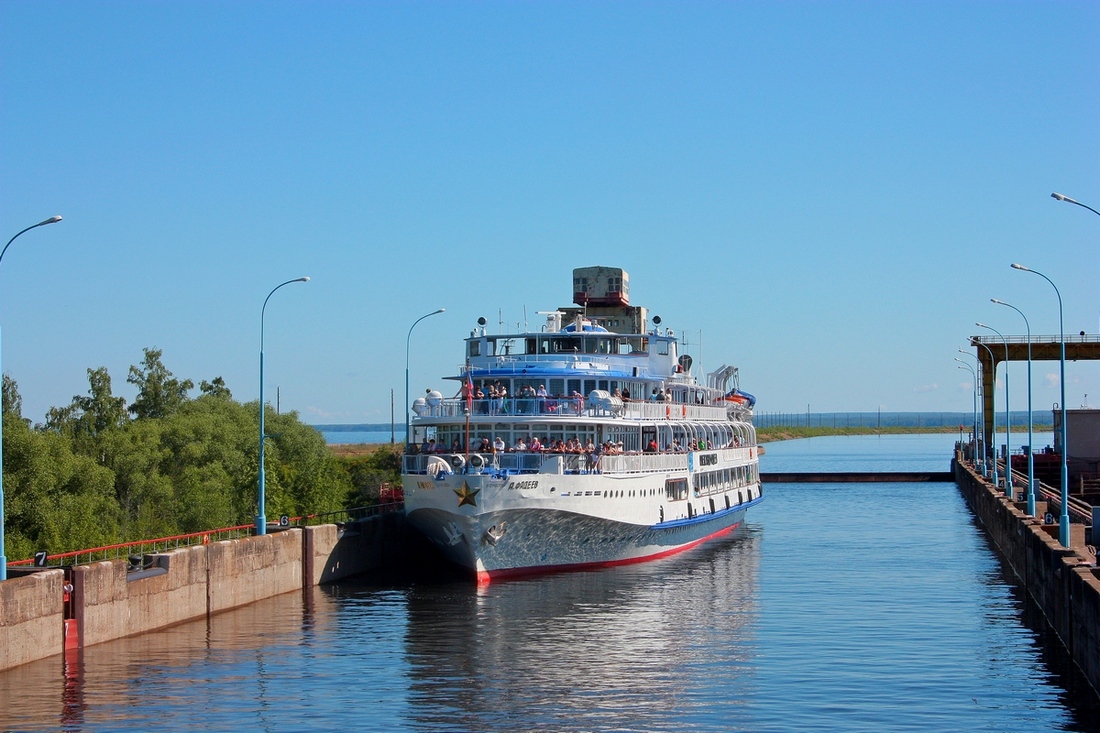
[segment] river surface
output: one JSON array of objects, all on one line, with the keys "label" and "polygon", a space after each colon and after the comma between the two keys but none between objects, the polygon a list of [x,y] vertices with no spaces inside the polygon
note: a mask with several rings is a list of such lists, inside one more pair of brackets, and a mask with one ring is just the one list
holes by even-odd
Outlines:
[{"label": "river surface", "polygon": [[[141,731],[315,730],[460,731],[1091,731],[1100,725],[1096,701],[1011,582],[952,483],[917,484],[771,484],[741,534],[671,558],[636,566],[499,583],[481,589],[453,578],[396,582],[370,577],[282,596],[196,622],[88,648],[66,667],[60,656],[0,673],[0,730]],[[947,471],[954,435],[813,438],[766,445],[763,471]]]}]

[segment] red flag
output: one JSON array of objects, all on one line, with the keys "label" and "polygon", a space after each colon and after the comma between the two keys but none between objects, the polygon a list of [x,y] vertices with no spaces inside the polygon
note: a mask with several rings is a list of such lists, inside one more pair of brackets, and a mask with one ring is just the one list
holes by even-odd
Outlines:
[{"label": "red flag", "polygon": [[469,365],[467,365],[466,382],[466,407],[467,413],[472,412],[472,407],[473,393],[474,391],[470,373]]}]

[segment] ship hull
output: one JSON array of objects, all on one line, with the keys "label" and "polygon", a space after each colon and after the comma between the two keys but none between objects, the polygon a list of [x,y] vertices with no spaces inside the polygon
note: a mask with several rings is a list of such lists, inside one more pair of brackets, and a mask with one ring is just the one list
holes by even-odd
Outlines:
[{"label": "ship hull", "polygon": [[[647,561],[682,552],[711,539],[735,534],[743,523],[747,510],[760,500],[758,492],[731,502],[696,501],[694,510],[681,507],[677,518],[651,523],[638,522],[636,518],[604,516],[572,509],[533,505],[524,506],[522,500],[509,502],[508,506],[476,508],[440,506],[438,501],[418,502],[416,482],[406,488],[407,500],[406,512],[409,523],[437,546],[448,560],[474,574],[480,582],[518,576],[613,566]],[[677,514],[675,506],[660,506],[653,501],[637,500],[635,506],[625,508],[624,514],[646,514],[660,519]],[[431,497],[448,494],[455,490],[440,486]],[[483,503],[491,503],[491,495],[483,497]]]}]

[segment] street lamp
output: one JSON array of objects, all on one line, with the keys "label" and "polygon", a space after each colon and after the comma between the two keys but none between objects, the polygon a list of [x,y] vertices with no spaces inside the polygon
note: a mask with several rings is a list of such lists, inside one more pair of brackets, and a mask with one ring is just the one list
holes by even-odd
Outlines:
[{"label": "street lamp", "polygon": [[[997,465],[996,426],[995,394],[996,362],[991,349],[980,341],[974,341],[973,343],[986,349],[990,356],[990,363],[993,367],[993,379],[994,389],[992,394],[988,395],[993,406],[991,413],[991,428],[993,448],[992,473],[992,479],[994,486],[999,488],[999,478]],[[987,444],[986,449],[988,452],[988,447],[989,437],[987,436]]]},{"label": "street lamp", "polygon": [[993,297],[992,302],[1011,308],[1021,315],[1024,320],[1027,333],[1028,345],[1027,380],[1028,406],[1028,484],[1027,501],[1028,507],[1027,512],[1029,516],[1035,516],[1035,496],[1036,488],[1033,453],[1034,448],[1033,439],[1032,377],[1032,356],[1030,326],[1027,317],[1019,308]]},{"label": "street lamp", "polygon": [[1056,192],[1051,194],[1051,197],[1057,200],[1074,204],[1080,206],[1089,210],[1096,214],[1100,215],[1100,212],[1093,208],[1076,200]]},{"label": "street lamp", "polygon": [[972,391],[973,401],[973,445],[974,452],[972,457],[976,457],[978,444],[977,439],[978,434],[977,431],[978,414],[977,405],[977,390],[978,378],[976,369],[957,357],[953,359],[959,363],[958,369],[966,369],[970,371],[974,378],[974,386]]},{"label": "street lamp", "polygon": [[[976,450],[974,458],[977,466],[982,472],[983,476],[988,476],[985,467],[985,453],[984,448],[985,444],[984,427],[984,422],[979,422],[977,407],[975,409],[975,443]],[[980,360],[977,355],[959,347],[958,352],[975,359],[974,371],[975,377],[975,399],[977,400],[982,386],[979,373],[980,367]]]},{"label": "street lamp", "polygon": [[1005,366],[1006,376],[1005,383],[1006,435],[1006,450],[1005,493],[1011,500],[1013,497],[1013,480],[1011,462],[1010,435],[1011,433],[1011,420],[1009,406],[1009,355],[1007,341],[1003,335],[998,331],[989,326],[979,322],[975,324],[979,327],[990,330],[997,334],[1001,339],[1004,345],[1005,351]]},{"label": "street lamp", "polygon": [[406,425],[406,433],[405,438],[406,450],[411,440],[410,429],[410,411],[411,407],[409,397],[409,351],[412,331],[418,323],[427,318],[445,312],[444,308],[439,309],[424,315],[417,319],[410,327],[407,338],[406,349],[405,399]]},{"label": "street lamp", "polygon": [[300,277],[282,283],[270,291],[263,304],[261,311],[260,345],[259,360],[259,460],[258,483],[258,506],[255,526],[257,535],[266,535],[265,488],[265,424],[264,415],[265,411],[264,396],[264,353],[263,349],[264,337],[264,315],[267,303],[271,296],[279,289],[288,284],[299,282],[308,282],[310,277]]},{"label": "street lamp", "polygon": [[1067,455],[1068,451],[1067,436],[1065,390],[1065,343],[1064,336],[1063,307],[1060,292],[1054,283],[1046,275],[1017,263],[1012,263],[1011,267],[1015,269],[1036,274],[1048,282],[1054,289],[1058,298],[1059,310],[1060,353],[1061,423],[1061,472],[1060,476],[1061,486],[1061,502],[1059,540],[1063,547],[1069,548],[1069,538],[1070,532],[1068,510],[1068,472]]},{"label": "street lamp", "polygon": [[[2,406],[0,406],[0,581],[7,580],[7,560],[5,552],[5,535],[4,528],[5,520],[2,461],[3,446],[2,435]],[[13,241],[24,233],[34,228],[58,222],[63,219],[59,214],[43,221],[28,227],[22,230],[12,237],[0,252],[0,262]],[[2,367],[0,367],[0,380],[2,380]]]}]

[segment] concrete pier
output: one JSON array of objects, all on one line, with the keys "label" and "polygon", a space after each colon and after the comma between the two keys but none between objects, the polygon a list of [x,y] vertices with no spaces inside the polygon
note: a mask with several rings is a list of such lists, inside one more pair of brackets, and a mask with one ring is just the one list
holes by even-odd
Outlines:
[{"label": "concrete pier", "polygon": [[[956,458],[954,465],[957,486],[1024,589],[1040,610],[1050,627],[1057,635],[1094,690],[1100,692],[1100,571],[1085,542],[1085,527],[1081,524],[1071,524],[1070,548],[1063,547],[1058,540],[1058,524],[1045,525],[1040,518],[1026,515],[1026,502],[1014,502],[999,491],[968,464]],[[1046,509],[1037,506],[1037,514],[1042,517]]]},{"label": "concrete pier", "polygon": [[62,653],[67,648],[80,648],[169,626],[246,605],[262,599],[377,569],[395,560],[404,547],[404,515],[392,513],[338,525],[319,525],[190,547],[144,556],[141,569],[133,569],[125,557],[71,567],[72,593],[66,608],[65,572],[59,568],[39,571],[0,582],[0,670]]}]

